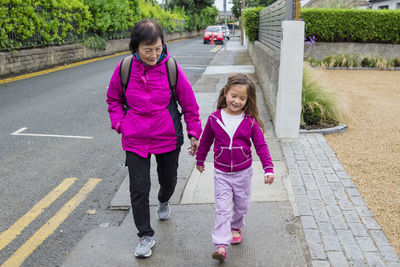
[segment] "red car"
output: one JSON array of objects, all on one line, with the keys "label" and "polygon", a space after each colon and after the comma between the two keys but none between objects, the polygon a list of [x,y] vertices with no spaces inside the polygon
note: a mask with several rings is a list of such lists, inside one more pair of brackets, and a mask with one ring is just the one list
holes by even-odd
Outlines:
[{"label": "red car", "polygon": [[203,39],[204,43],[205,44],[210,43],[212,37],[214,38],[214,42],[217,43],[223,44],[224,42],[224,35],[223,31],[222,26],[217,26],[208,26],[207,27],[204,31],[203,29],[204,35]]}]

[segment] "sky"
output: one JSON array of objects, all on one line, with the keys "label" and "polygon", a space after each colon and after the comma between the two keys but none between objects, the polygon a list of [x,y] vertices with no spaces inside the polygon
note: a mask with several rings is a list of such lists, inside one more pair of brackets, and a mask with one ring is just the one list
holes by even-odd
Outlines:
[{"label": "sky", "polygon": [[[220,11],[224,11],[223,6],[224,0],[215,0],[214,4],[217,8]],[[232,6],[234,5],[229,3],[232,1],[230,0],[226,0],[227,10],[228,11],[230,11]]]},{"label": "sky", "polygon": [[[225,0],[215,0],[214,4],[217,8],[219,11],[223,11],[223,1]],[[230,0],[226,0],[227,6],[227,11],[230,11],[232,6],[234,5],[229,3],[232,1]],[[303,6],[308,2],[311,0],[301,0],[300,3],[301,1],[301,6]]]}]

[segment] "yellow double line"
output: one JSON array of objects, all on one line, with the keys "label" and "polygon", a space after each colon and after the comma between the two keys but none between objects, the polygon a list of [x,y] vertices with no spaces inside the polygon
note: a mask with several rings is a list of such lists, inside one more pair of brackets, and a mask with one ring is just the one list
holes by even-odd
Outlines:
[{"label": "yellow double line", "polygon": [[220,45],[221,46],[217,46],[210,50],[210,52],[216,52],[220,49],[221,49],[222,46]]},{"label": "yellow double line", "polygon": [[[45,241],[72,212],[87,196],[101,180],[97,178],[89,178],[89,179],[76,195],[71,198],[65,205],[36,232],[32,235],[30,239],[26,242],[9,258],[2,264],[0,264],[1,267],[20,266],[31,253]],[[0,234],[0,251],[16,238],[24,229],[69,188],[79,178],[66,178],[66,179],[41,200],[22,217],[17,221],[6,231]]]}]

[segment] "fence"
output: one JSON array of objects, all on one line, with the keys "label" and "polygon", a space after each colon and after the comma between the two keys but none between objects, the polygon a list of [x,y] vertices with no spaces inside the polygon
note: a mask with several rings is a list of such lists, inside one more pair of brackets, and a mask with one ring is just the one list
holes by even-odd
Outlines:
[{"label": "fence", "polygon": [[282,39],[282,22],[285,20],[293,20],[296,16],[296,0],[278,0],[272,4],[261,11],[259,17],[259,41],[273,50],[279,53]]},{"label": "fence", "polygon": [[299,134],[301,107],[302,79],[303,71],[304,35],[304,21],[293,21],[299,19],[299,0],[279,0],[262,10],[259,17],[259,32],[258,41],[255,41],[250,47],[250,51],[261,86],[264,93],[265,100],[274,122],[276,134],[277,138],[297,138]]}]

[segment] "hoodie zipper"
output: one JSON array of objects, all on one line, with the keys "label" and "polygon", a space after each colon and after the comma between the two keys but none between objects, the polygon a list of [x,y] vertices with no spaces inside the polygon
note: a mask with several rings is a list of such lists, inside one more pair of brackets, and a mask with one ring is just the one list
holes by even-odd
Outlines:
[{"label": "hoodie zipper", "polygon": [[229,149],[231,154],[231,161],[230,159],[231,165],[231,172],[233,172],[233,159],[232,161],[233,155],[232,147],[233,145],[233,136],[231,137],[226,129],[225,125],[218,119],[220,118],[216,118],[217,123],[221,126],[222,129],[226,132],[230,139]]}]

